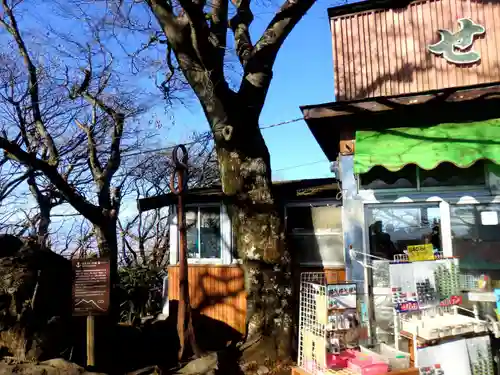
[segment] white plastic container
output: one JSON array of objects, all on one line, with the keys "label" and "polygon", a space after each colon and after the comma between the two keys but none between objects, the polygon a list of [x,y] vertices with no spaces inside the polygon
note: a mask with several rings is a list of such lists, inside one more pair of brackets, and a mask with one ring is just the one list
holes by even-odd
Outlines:
[{"label": "white plastic container", "polygon": [[389,360],[390,370],[395,370],[406,369],[410,368],[410,354],[405,352],[400,351],[386,344],[382,343],[378,345],[379,347],[379,351],[381,355]]},{"label": "white plastic container", "polygon": [[380,353],[379,354],[378,349],[376,346],[375,350],[373,350],[360,346],[360,352],[370,356],[377,362],[382,362],[388,364],[390,364],[389,359],[384,356]]},{"label": "white plastic container", "polygon": [[375,358],[381,362],[388,363],[391,371],[393,370],[408,369],[410,366],[410,354],[405,352],[399,351],[392,347],[383,343],[377,345],[372,349],[368,349],[360,345],[360,351],[371,356]]}]

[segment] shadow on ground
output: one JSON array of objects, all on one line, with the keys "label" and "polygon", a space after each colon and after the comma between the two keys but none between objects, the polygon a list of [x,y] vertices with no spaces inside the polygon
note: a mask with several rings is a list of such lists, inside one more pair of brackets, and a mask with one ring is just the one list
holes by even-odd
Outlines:
[{"label": "shadow on ground", "polygon": [[[154,365],[159,367],[164,373],[173,373],[172,369],[178,368],[177,354],[179,347],[176,325],[177,315],[177,303],[171,301],[169,318],[163,321],[158,321],[139,327],[120,325],[111,325],[106,317],[96,317],[95,326],[95,338],[96,364],[95,371],[111,374],[124,374]],[[197,342],[201,350],[205,352],[217,352],[218,366],[217,374],[238,374],[242,373],[238,365],[239,353],[235,345],[241,338],[241,334],[226,324],[194,312],[193,321]],[[86,355],[85,337],[86,333],[86,321],[84,316],[83,318],[75,318],[74,332],[75,342],[70,360],[81,365],[85,365]],[[191,354],[189,348],[186,353],[188,359]]]}]

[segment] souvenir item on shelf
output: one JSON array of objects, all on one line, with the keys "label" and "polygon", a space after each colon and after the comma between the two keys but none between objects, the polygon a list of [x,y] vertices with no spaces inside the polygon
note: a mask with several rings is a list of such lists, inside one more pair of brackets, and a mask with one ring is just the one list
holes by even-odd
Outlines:
[{"label": "souvenir item on shelf", "polygon": [[472,375],[470,368],[470,364],[467,347],[465,339],[464,339],[443,343],[439,345],[431,346],[423,348],[417,350],[416,359],[421,375]]},{"label": "souvenir item on shelf", "polygon": [[356,284],[351,283],[349,284],[330,284],[326,286],[328,301],[328,309],[356,309],[357,303]]},{"label": "souvenir item on shelf", "polygon": [[326,290],[328,302],[328,323],[326,327],[328,337],[335,340],[330,346],[331,350],[329,352],[332,354],[339,354],[340,351],[357,346],[359,338],[359,329],[360,325],[358,313],[356,309],[357,303],[356,284],[352,283],[342,283],[338,284],[330,284],[326,286]]},{"label": "souvenir item on shelf", "polygon": [[420,375],[445,375],[444,371],[439,364],[434,364],[436,365],[426,367],[422,367],[419,369]]},{"label": "souvenir item on shelf", "polygon": [[411,312],[437,306],[443,306],[460,304],[462,300],[460,293],[458,268],[456,259],[438,259],[440,260],[403,263],[394,263],[389,266],[390,276],[390,282],[392,290],[394,306],[395,310],[400,313]]},{"label": "souvenir item on shelf", "polygon": [[472,375],[494,375],[494,371],[493,358],[491,349],[490,340],[488,336],[481,336],[468,339],[466,341],[467,348],[471,364]]},{"label": "souvenir item on shelf", "polygon": [[455,312],[445,312],[440,307],[419,313],[401,317],[399,329],[412,335],[416,335],[426,340],[432,340],[471,333],[478,333],[487,332],[487,328],[484,323],[473,318],[462,315]]}]

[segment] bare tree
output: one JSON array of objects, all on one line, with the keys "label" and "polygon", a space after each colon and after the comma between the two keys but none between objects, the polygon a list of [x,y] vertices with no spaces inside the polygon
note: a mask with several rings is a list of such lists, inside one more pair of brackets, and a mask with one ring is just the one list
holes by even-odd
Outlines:
[{"label": "bare tree", "polygon": [[[149,13],[155,17],[161,30],[152,37],[155,43],[168,46],[165,64],[169,71],[180,70],[200,101],[214,137],[223,190],[232,201],[231,212],[237,234],[237,249],[244,262],[247,281],[247,333],[249,338],[275,338],[278,354],[288,355],[291,341],[290,277],[290,256],[283,243],[282,224],[271,188],[271,170],[269,153],[259,128],[259,119],[273,75],[273,66],[279,50],[294,27],[313,4],[314,0],[286,0],[272,19],[260,38],[253,42],[250,33],[250,27],[253,17],[250,0],[215,0],[211,2],[192,0],[179,0],[175,3],[167,0],[145,0]],[[228,28],[232,31],[234,38],[233,44],[243,72],[241,82],[238,88],[233,89],[226,78],[227,44]],[[129,19],[128,28],[137,23],[130,15],[132,9],[138,1],[129,2],[119,1],[121,19]]]},{"label": "bare tree", "polygon": [[[12,163],[22,164],[26,169],[28,185],[39,206],[41,233],[46,236],[50,220],[50,210],[55,203],[54,199],[64,201],[91,223],[100,255],[111,258],[112,270],[116,271],[118,246],[116,232],[121,200],[121,189],[126,178],[116,174],[120,168],[125,122],[140,113],[134,103],[134,98],[117,94],[113,79],[113,56],[97,40],[84,46],[77,44],[81,53],[79,64],[85,67],[79,83],[73,84],[79,77],[68,65],[61,73],[61,64],[43,63],[41,56],[30,50],[23,36],[15,12],[21,1],[1,0],[0,24],[9,35],[24,69],[20,70],[13,69],[19,76],[15,83],[7,84],[10,95],[3,96],[18,120],[14,123],[5,124],[0,139],[0,146]],[[76,179],[82,178],[92,182],[92,186],[86,185],[81,188],[73,184],[69,177],[73,170]],[[89,198],[91,188],[96,195]],[[117,277],[114,271],[112,277]]]},{"label": "bare tree", "polygon": [[[169,241],[170,219],[168,207],[164,207],[144,213],[137,213],[127,220],[120,220],[119,225],[121,233],[121,245],[120,254],[127,265],[149,263],[156,267],[167,264],[169,252]],[[143,197],[149,197],[170,192],[169,177],[175,170],[170,155],[165,153],[155,153],[139,158],[135,162],[135,166],[129,175],[129,183],[131,187],[129,194],[133,196],[135,201]],[[192,188],[217,185],[220,181],[212,138],[209,133],[195,133],[190,137],[188,150],[189,156],[189,177],[188,186]]]}]

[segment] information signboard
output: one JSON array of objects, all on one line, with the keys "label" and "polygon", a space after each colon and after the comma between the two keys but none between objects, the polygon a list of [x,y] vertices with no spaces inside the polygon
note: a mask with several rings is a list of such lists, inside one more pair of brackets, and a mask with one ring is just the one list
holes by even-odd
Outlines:
[{"label": "information signboard", "polygon": [[110,279],[110,263],[108,259],[102,258],[94,259],[76,259],[72,261],[74,274],[73,293],[73,315],[100,315],[105,314],[109,311]]}]

